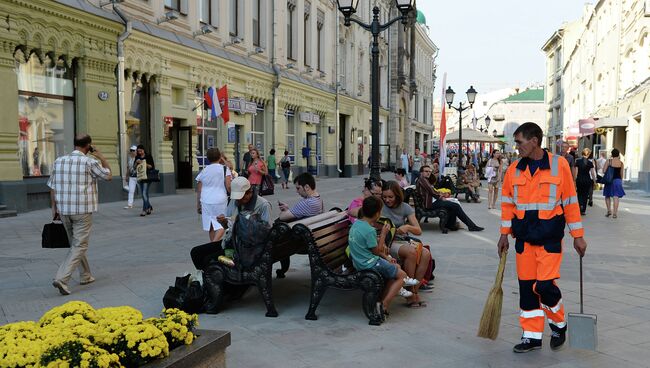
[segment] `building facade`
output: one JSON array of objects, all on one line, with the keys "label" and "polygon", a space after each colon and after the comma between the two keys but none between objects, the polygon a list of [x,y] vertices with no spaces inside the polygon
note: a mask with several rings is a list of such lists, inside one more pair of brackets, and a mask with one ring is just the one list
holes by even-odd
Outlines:
[{"label": "building facade", "polygon": [[[610,150],[617,147],[621,152],[626,166],[625,179],[650,191],[650,123],[648,119],[650,112],[650,49],[648,45],[648,31],[650,27],[650,3],[640,0],[601,0],[592,5],[586,6],[582,18],[555,32],[542,48],[547,58],[547,118],[550,129],[548,136],[555,141],[566,140],[580,147],[585,146]],[[596,134],[580,137],[578,123],[580,119],[595,118]]]},{"label": "building facade", "polygon": [[[544,89],[533,87],[517,93],[493,104],[489,109],[486,116],[489,116],[491,120],[489,127],[486,128],[489,134],[502,138],[505,152],[514,152],[515,147],[513,134],[520,125],[526,122],[531,122],[535,123],[541,127],[543,131],[547,131],[546,116],[544,97]],[[486,127],[484,116],[479,122],[480,128]],[[542,147],[546,147],[547,142],[542,142]]]},{"label": "building facade", "polygon": [[[218,146],[241,170],[248,143],[254,145],[265,158],[273,148],[279,157],[288,150],[296,173],[307,171],[320,176],[348,176],[362,172],[370,150],[370,33],[355,26],[345,27],[335,2],[328,0],[126,0],[117,4],[96,0],[77,2],[8,0],[0,3],[0,17],[3,24],[0,75],[6,87],[0,94],[5,117],[0,123],[0,202],[21,211],[47,207],[50,200],[46,183],[54,158],[71,151],[74,132],[88,132],[113,167],[114,181],[100,184],[100,201],[119,200],[126,194],[122,190],[128,146],[142,143],[152,155],[161,174],[161,182],[152,189],[160,193],[172,193],[181,188],[193,188],[195,175],[205,163],[205,150]],[[393,103],[391,82],[400,71],[391,67],[392,61],[409,56],[402,52],[407,30],[396,26],[384,33],[380,56],[382,104],[381,113],[382,141],[389,145]],[[229,121],[213,117],[203,104],[206,90],[226,86],[228,91]],[[380,5],[384,19],[398,14],[391,1],[362,1],[357,14],[370,22],[371,6]],[[412,115],[409,99],[403,101],[405,117]]]}]

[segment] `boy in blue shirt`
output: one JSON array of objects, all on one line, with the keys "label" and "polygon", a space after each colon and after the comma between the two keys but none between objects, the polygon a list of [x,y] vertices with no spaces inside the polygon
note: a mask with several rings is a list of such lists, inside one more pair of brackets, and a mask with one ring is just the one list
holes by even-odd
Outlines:
[{"label": "boy in blue shirt", "polygon": [[390,229],[388,223],[383,226],[378,240],[375,225],[380,215],[384,203],[373,195],[364,199],[362,206],[359,211],[358,220],[351,227],[349,233],[349,245],[350,255],[355,269],[360,270],[372,269],[381,275],[386,280],[381,307],[385,312],[393,298],[397,295],[408,297],[412,296],[412,292],[403,289],[403,285],[410,286],[418,284],[417,280],[409,278],[396,262],[389,254],[388,248],[385,244],[386,236]]}]

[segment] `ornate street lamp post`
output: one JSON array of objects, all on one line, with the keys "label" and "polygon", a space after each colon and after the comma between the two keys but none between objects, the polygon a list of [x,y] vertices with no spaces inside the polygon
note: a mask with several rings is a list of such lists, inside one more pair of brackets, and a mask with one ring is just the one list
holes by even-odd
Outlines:
[{"label": "ornate street lamp post", "polygon": [[379,111],[380,101],[379,78],[379,44],[378,37],[380,33],[387,29],[394,23],[399,20],[405,25],[408,23],[408,15],[414,8],[415,0],[395,0],[396,6],[402,15],[393,19],[382,25],[379,20],[379,9],[376,5],[373,9],[373,19],[370,24],[366,24],[357,19],[352,17],[358,6],[359,0],[337,0],[339,10],[344,16],[344,22],[345,26],[350,26],[351,22],[356,23],[364,29],[371,32],[373,37],[372,48],[371,89],[372,98],[371,102],[372,108],[372,122],[371,133],[372,137],[371,160],[371,166],[370,177],[374,179],[380,179],[379,142]]},{"label": "ornate street lamp post", "polygon": [[449,107],[459,112],[459,145],[459,168],[462,168],[462,159],[460,155],[462,152],[462,112],[468,109],[473,107],[477,93],[477,91],[471,86],[466,92],[468,102],[470,106],[463,107],[463,101],[459,102],[459,107],[452,106],[454,98],[455,93],[450,85],[445,92],[445,98],[447,103]]}]

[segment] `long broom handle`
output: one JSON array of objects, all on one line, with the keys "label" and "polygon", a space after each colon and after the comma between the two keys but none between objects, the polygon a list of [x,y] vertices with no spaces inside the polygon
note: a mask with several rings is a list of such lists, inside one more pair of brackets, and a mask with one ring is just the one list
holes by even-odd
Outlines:
[{"label": "long broom handle", "polygon": [[494,286],[500,286],[502,283],[504,275],[504,272],[507,255],[507,251],[503,251],[500,255],[500,261],[496,277]]},{"label": "long broom handle", "polygon": [[583,314],[583,273],[582,260],[582,256],[580,256],[580,313]]}]

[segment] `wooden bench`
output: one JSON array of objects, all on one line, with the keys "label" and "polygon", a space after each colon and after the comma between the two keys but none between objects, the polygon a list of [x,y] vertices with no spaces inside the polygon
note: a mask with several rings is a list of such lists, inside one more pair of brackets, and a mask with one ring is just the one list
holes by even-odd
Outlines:
[{"label": "wooden bench", "polygon": [[316,222],[298,223],[293,225],[292,231],[300,242],[307,244],[311,273],[311,289],[310,304],[305,319],[310,320],[317,320],[316,310],[327,288],[331,287],[344,290],[360,289],[363,291],[362,308],[371,325],[381,325],[383,317],[377,307],[377,303],[381,300],[381,296],[384,285],[384,281],[381,275],[371,270],[356,271],[348,269],[347,273],[342,272],[342,267],[348,260],[345,250],[348,244],[348,235],[351,224],[347,216],[347,212],[342,211],[333,216],[329,216]]},{"label": "wooden bench", "polygon": [[[284,278],[286,273],[289,269],[290,265],[290,256],[296,254],[307,254],[308,251],[307,244],[296,238],[293,232],[287,232],[286,235],[276,240],[276,242],[273,246],[273,258],[280,261],[281,267],[275,271],[278,278]],[[339,214],[341,210],[336,208],[321,214],[292,222],[286,223],[276,220],[276,224],[285,224],[290,229],[299,224],[307,226],[311,224],[323,221]]]},{"label": "wooden bench", "polygon": [[423,219],[434,218],[438,217],[440,219],[439,226],[443,234],[447,234],[448,230],[446,226],[449,216],[447,210],[443,208],[433,209],[425,207],[423,198],[417,190],[411,188],[405,189],[405,198],[412,199],[414,204],[415,212],[416,217],[419,223]]},{"label": "wooden bench", "polygon": [[207,313],[216,314],[221,310],[224,296],[229,293],[236,299],[242,296],[250,284],[257,287],[267,308],[266,317],[277,317],[278,313],[274,305],[272,290],[272,268],[274,263],[281,259],[274,257],[274,244],[279,243],[290,237],[290,229],[286,224],[276,223],[271,229],[265,248],[257,262],[250,267],[244,268],[238,265],[231,267],[214,260],[205,269],[203,274],[205,291],[209,298]]},{"label": "wooden bench", "polygon": [[465,196],[465,201],[469,203],[472,199],[471,194],[469,190],[469,187],[465,186],[461,186],[458,184],[459,180],[460,180],[458,176],[451,174],[450,177],[450,182],[452,186],[450,189],[455,198],[458,198],[459,193],[460,194],[464,194]]},{"label": "wooden bench", "polygon": [[204,272],[204,285],[212,285],[205,288],[209,296],[208,313],[215,314],[221,311],[224,299],[236,300],[243,296],[249,286],[257,286],[267,309],[266,317],[277,317],[278,313],[275,308],[272,293],[272,269],[275,262],[282,262],[282,267],[276,271],[278,278],[283,278],[289,267],[289,257],[294,254],[307,254],[307,244],[299,240],[291,230],[295,224],[309,224],[325,220],[327,218],[338,214],[340,210],[334,210],[320,215],[290,223],[276,221],[271,229],[265,250],[255,264],[247,268],[243,268],[238,265],[231,267],[214,260],[208,266]]}]

